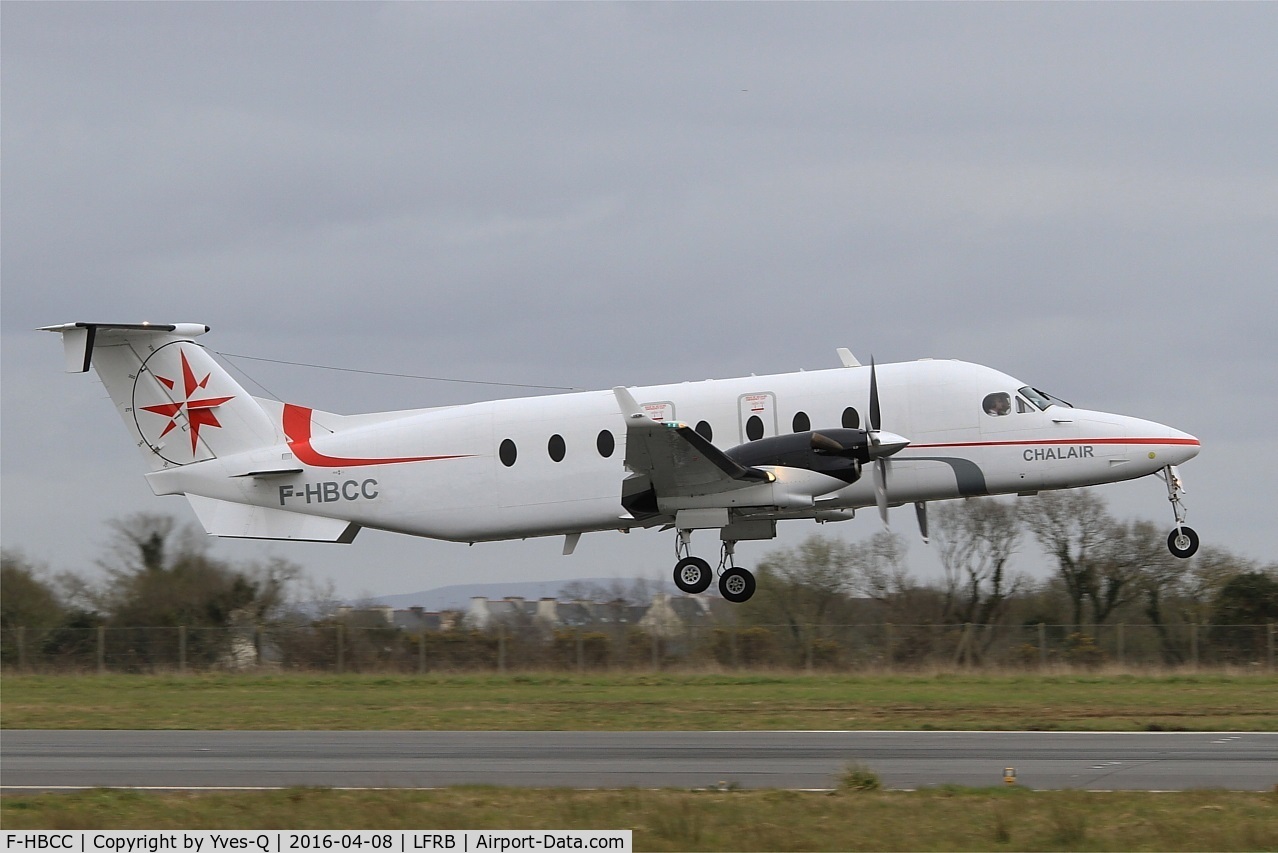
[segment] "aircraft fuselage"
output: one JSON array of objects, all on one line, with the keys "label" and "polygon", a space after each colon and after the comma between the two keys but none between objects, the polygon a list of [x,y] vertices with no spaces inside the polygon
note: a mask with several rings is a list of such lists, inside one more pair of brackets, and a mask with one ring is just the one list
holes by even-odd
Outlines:
[{"label": "aircraft fuselage", "polygon": [[[344,418],[259,400],[286,437],[278,446],[164,468],[147,476],[158,495],[180,493],[355,522],[361,526],[465,542],[636,528],[674,522],[672,511],[637,519],[621,505],[620,484],[625,477],[626,426],[613,391],[600,391],[502,400],[456,406]],[[908,446],[891,456],[887,494],[890,505],[984,495],[1012,494],[1094,485],[1143,477],[1196,456],[1200,442],[1184,432],[1150,421],[1036,401],[1023,382],[984,366],[952,360],[926,360],[877,366],[883,429],[909,438]],[[630,393],[652,419],[690,425],[721,449],[791,432],[865,426],[871,368],[845,368],[631,388]],[[742,505],[741,516],[834,519],[876,503],[871,476],[833,490],[770,508]],[[295,466],[298,473],[246,476],[265,465]]]}]

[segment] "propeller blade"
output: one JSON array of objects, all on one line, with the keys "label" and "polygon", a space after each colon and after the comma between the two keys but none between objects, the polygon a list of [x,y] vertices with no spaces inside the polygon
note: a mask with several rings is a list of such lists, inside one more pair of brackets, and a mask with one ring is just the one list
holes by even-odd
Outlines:
[{"label": "propeller blade", "polygon": [[877,432],[881,427],[881,415],[875,361],[871,355],[870,397],[868,417],[870,430],[872,432]]},{"label": "propeller blade", "polygon": [[887,465],[886,459],[880,458],[875,461],[874,470],[874,483],[876,504],[881,518],[884,524],[888,526],[888,511],[886,487]]},{"label": "propeller blade", "polygon": [[920,501],[915,503],[916,515],[921,536],[925,544],[929,542],[927,510],[926,502]]}]

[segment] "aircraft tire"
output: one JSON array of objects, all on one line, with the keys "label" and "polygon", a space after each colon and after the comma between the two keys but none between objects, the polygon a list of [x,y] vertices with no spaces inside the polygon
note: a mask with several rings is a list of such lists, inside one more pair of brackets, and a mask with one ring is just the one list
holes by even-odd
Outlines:
[{"label": "aircraft tire", "polygon": [[1183,525],[1178,530],[1174,529],[1169,533],[1167,541],[1169,551],[1176,557],[1183,559],[1191,557],[1197,552],[1200,542],[1198,534],[1191,528]]},{"label": "aircraft tire", "polygon": [[733,603],[743,603],[752,597],[756,588],[756,581],[752,573],[743,568],[733,567],[724,571],[719,580],[719,590],[724,599]]},{"label": "aircraft tire", "polygon": [[674,581],[677,587],[686,594],[698,594],[708,589],[713,579],[713,573],[708,562],[698,557],[685,557],[676,564],[674,571]]}]

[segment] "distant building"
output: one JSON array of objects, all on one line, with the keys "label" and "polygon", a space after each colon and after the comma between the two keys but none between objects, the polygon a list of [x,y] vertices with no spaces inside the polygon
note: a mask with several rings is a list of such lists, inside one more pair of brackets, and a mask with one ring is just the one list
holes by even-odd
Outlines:
[{"label": "distant building", "polygon": [[461,615],[458,611],[449,611],[439,612],[425,611],[423,607],[416,606],[405,609],[394,610],[393,621],[394,626],[408,633],[415,634],[454,630],[458,623]]},{"label": "distant building", "polygon": [[671,596],[665,593],[657,593],[643,615],[637,623],[639,627],[649,633],[664,637],[673,637],[683,635],[690,630],[713,624],[714,620],[709,608],[708,599],[703,597],[681,596]]},{"label": "distant building", "polygon": [[[657,593],[649,604],[636,605],[620,600],[601,602],[578,600],[566,602],[547,597],[532,601],[516,596],[494,599],[476,595],[460,619],[460,627],[477,631],[535,629],[548,633],[558,630],[612,630],[632,626],[664,636],[673,636],[704,625],[713,624],[712,610],[706,599]],[[395,611],[394,624],[410,631],[425,630],[449,630],[458,624],[447,625],[442,621],[435,628],[426,613],[415,615],[420,608]]]}]

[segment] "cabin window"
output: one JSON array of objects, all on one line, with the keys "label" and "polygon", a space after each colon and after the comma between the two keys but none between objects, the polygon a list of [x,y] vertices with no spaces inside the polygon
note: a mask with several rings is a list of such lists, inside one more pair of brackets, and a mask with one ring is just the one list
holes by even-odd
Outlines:
[{"label": "cabin window", "polygon": [[1028,413],[1036,410],[1032,406],[1019,396],[1016,397],[1017,409],[1017,413]]},{"label": "cabin window", "polygon": [[611,457],[615,450],[616,443],[613,434],[608,430],[601,430],[597,437],[597,449],[601,457],[607,458]]},{"label": "cabin window", "polygon": [[987,415],[996,416],[1004,416],[1011,413],[1011,399],[1010,395],[1004,392],[997,392],[986,395],[981,406]]},{"label": "cabin window", "polygon": [[764,436],[764,424],[761,418],[756,415],[752,415],[748,420],[746,424],[746,432],[747,438],[751,441],[759,440]]},{"label": "cabin window", "polygon": [[713,431],[711,425],[706,421],[702,420],[697,423],[694,429],[700,435],[708,441],[713,441]]},{"label": "cabin window", "polygon": [[503,465],[510,467],[514,465],[517,457],[517,449],[515,443],[510,439],[504,439],[499,447],[499,458]]},{"label": "cabin window", "polygon": [[550,437],[547,445],[548,453],[553,462],[559,462],[564,459],[566,451],[565,441],[561,435],[555,434]]},{"label": "cabin window", "polygon": [[808,432],[811,428],[811,424],[809,416],[805,412],[799,411],[794,415],[792,423],[792,431],[795,433]]},{"label": "cabin window", "polygon": [[860,424],[859,415],[856,409],[852,407],[848,407],[843,411],[841,425],[847,429],[858,429]]}]

